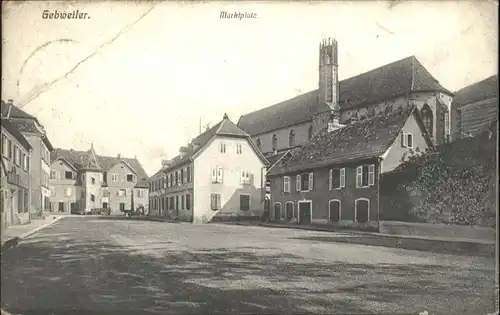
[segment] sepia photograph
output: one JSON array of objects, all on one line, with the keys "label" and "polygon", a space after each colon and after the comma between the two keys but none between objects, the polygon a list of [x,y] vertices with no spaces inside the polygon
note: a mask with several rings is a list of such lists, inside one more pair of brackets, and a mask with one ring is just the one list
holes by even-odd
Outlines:
[{"label": "sepia photograph", "polygon": [[499,314],[498,219],[498,1],[401,1],[121,1],[2,1],[1,166],[0,198],[1,264],[1,314],[327,314],[488,315]]}]

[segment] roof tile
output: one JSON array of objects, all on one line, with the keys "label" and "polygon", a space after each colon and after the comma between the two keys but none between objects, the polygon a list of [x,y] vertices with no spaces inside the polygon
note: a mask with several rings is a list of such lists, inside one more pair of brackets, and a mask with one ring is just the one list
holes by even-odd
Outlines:
[{"label": "roof tile", "polygon": [[[406,58],[383,66],[339,82],[340,96],[340,104],[341,109],[353,108],[386,100],[412,92],[425,91],[441,91],[451,94],[451,92],[444,88],[439,83],[413,55]],[[326,104],[319,104],[318,89],[268,107],[242,116],[238,122],[238,126],[253,136],[302,122],[311,120],[314,113],[320,112],[328,109]]]},{"label": "roof tile", "polygon": [[394,141],[415,107],[411,106],[391,112],[389,115],[380,114],[370,119],[363,120],[353,124],[347,125],[332,132],[328,132],[326,127],[317,134],[306,144],[295,150],[289,158],[284,161],[283,160],[270,171],[269,175],[276,175],[282,173],[297,171],[316,167],[321,165],[336,164],[344,163],[356,160],[378,157],[387,151]]}]

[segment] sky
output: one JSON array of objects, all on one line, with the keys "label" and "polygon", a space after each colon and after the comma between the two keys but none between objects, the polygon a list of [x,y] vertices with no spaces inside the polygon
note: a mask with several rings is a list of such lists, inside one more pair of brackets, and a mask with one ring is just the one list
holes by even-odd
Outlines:
[{"label": "sky", "polygon": [[[304,2],[198,2],[77,2],[8,2],[2,1],[2,100],[12,99],[27,112],[36,116],[44,126],[53,145],[58,148],[88,150],[92,142],[99,155],[137,157],[150,176],[160,168],[161,160],[173,158],[181,147],[199,134],[200,123],[213,125],[219,122],[226,112],[235,124],[242,114],[257,110],[317,88],[318,82],[318,52],[320,40],[329,37],[337,38],[339,53],[339,79],[345,79],[413,54],[443,86],[454,91],[497,73],[498,7],[493,1],[400,1],[392,3],[380,1]],[[43,18],[43,11],[87,13],[88,19],[60,20]],[[220,19],[220,11],[257,13],[254,19]]]}]

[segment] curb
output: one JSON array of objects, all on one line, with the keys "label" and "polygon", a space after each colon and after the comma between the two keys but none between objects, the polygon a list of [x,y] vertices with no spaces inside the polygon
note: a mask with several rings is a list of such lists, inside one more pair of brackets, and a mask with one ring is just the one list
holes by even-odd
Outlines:
[{"label": "curb", "polygon": [[[494,257],[496,243],[489,241],[475,241],[463,239],[449,239],[451,240],[437,238],[433,239],[420,238],[415,236],[402,236],[363,231],[345,230],[334,230],[325,228],[308,226],[300,227],[264,223],[258,226],[272,228],[284,228],[300,230],[305,230],[323,232],[333,232],[350,234],[353,236],[372,236],[379,242],[362,244],[360,245],[380,246],[384,247],[423,251],[450,254],[464,254],[476,256],[490,257]],[[350,244],[361,244],[354,242]],[[392,245],[381,245],[384,244],[394,244]]]},{"label": "curb", "polygon": [[[64,216],[60,216],[48,223],[40,226],[19,236],[12,237],[10,240],[8,240],[1,245],[0,251],[2,254],[5,253],[4,250],[5,245],[11,242],[13,243],[12,249],[13,248],[17,247],[17,244],[24,239],[36,233],[45,228],[50,226],[66,217]],[[6,312],[4,311],[2,310],[2,312]]]}]

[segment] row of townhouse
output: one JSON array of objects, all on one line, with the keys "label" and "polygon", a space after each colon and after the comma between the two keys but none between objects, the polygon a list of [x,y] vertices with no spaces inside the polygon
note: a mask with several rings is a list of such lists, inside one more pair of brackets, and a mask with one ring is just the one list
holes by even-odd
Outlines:
[{"label": "row of townhouse", "polygon": [[139,210],[148,211],[148,204],[149,194],[147,180],[147,175],[137,158],[114,157],[97,155],[92,145],[88,151],[81,151],[61,149],[55,149],[51,154],[50,188],[51,194],[49,206],[53,212],[62,213],[78,213],[95,208],[110,209],[111,214],[120,214],[127,210]]},{"label": "row of townhouse", "polygon": [[12,99],[6,102],[1,100],[1,154],[2,158],[1,183],[1,211],[2,228],[14,224],[23,224],[29,222],[37,213],[48,209],[50,192],[49,191],[49,165],[50,153],[53,149],[45,130],[36,117],[32,116],[13,104]]}]

